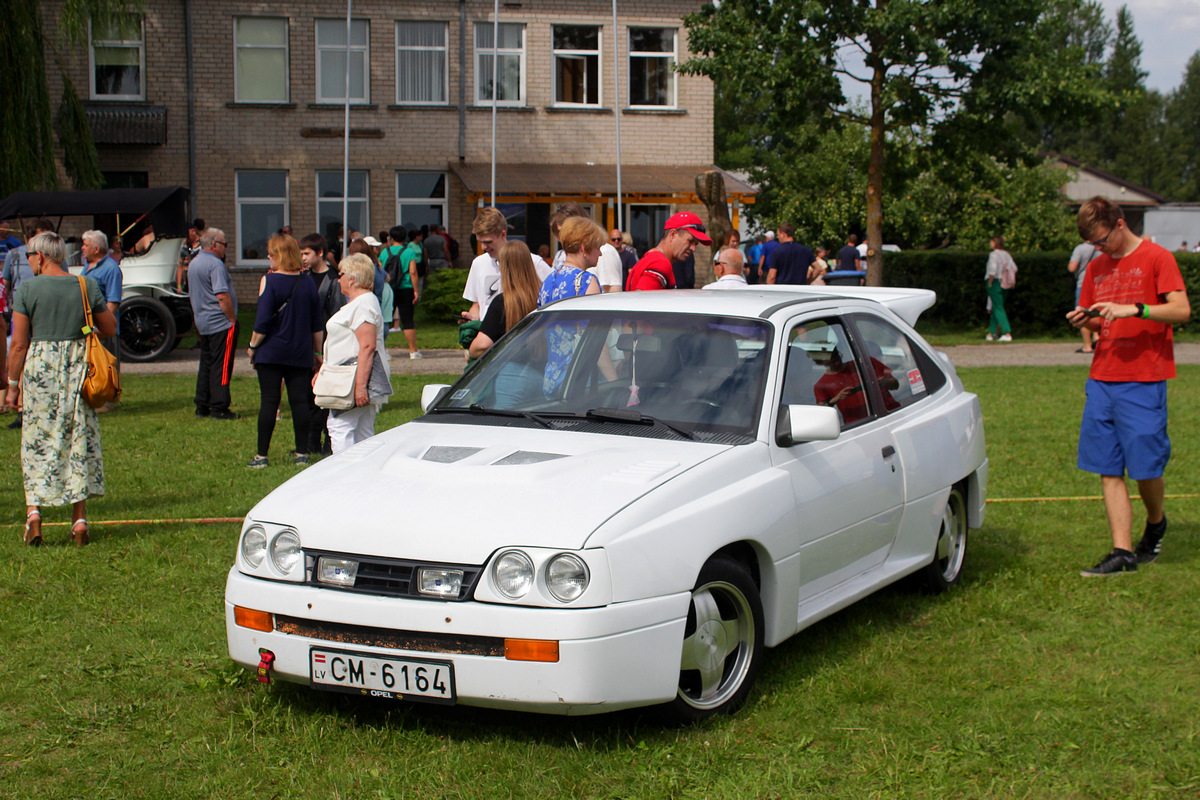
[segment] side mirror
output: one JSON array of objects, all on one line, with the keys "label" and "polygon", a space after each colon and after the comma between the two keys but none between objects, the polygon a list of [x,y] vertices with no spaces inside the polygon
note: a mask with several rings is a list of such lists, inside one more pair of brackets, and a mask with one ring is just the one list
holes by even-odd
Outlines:
[{"label": "side mirror", "polygon": [[804,442],[813,441],[828,441],[837,439],[840,435],[841,425],[840,415],[835,407],[807,405],[789,405],[781,408],[776,435],[776,441],[779,446],[788,447]]},{"label": "side mirror", "polygon": [[430,407],[437,403],[448,391],[451,385],[445,384],[430,384],[424,386],[422,390],[421,401],[421,409],[423,413],[428,411]]}]

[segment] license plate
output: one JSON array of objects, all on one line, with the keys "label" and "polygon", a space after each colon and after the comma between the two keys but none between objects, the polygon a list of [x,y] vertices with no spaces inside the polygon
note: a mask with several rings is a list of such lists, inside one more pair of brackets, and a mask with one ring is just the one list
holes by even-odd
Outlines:
[{"label": "license plate", "polygon": [[385,658],[370,654],[313,648],[310,651],[310,684],[315,688],[393,699],[404,697],[431,702],[455,703],[455,689],[452,663],[430,660]]}]

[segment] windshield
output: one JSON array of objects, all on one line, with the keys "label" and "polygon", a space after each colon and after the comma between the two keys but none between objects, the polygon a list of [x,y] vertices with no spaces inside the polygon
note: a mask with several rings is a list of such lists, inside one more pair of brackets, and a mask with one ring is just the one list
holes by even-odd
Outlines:
[{"label": "windshield", "polygon": [[754,438],[765,385],[771,327],[762,320],[692,314],[563,311],[532,314],[477,363],[431,411],[440,412],[460,410],[515,412],[498,418],[528,417],[542,425],[556,417],[586,417],[592,421],[656,423],[683,434],[718,433]]}]

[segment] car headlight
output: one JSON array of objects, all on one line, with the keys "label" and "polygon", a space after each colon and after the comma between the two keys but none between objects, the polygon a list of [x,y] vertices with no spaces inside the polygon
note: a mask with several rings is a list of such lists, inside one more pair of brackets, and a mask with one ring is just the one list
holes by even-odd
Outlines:
[{"label": "car headlight", "polygon": [[534,571],[532,562],[529,557],[520,551],[510,550],[499,556],[494,563],[492,570],[493,579],[498,589],[509,598],[516,599],[524,596],[529,590],[533,583]]},{"label": "car headlight", "polygon": [[289,574],[300,564],[302,554],[299,537],[294,530],[285,530],[273,539],[270,546],[270,553],[272,562],[278,571],[285,575]]},{"label": "car headlight", "polygon": [[262,527],[256,525],[249,528],[243,535],[241,543],[241,553],[243,558],[251,567],[256,568],[261,565],[266,555],[267,543],[265,532]]},{"label": "car headlight", "polygon": [[434,567],[422,567],[417,569],[417,589],[420,594],[438,597],[457,598],[461,592],[464,574],[462,569]]},{"label": "car headlight", "polygon": [[554,597],[564,602],[570,602],[578,598],[587,588],[589,581],[589,575],[585,563],[579,558],[573,555],[564,553],[558,555],[551,559],[546,568],[546,580],[547,588]]}]

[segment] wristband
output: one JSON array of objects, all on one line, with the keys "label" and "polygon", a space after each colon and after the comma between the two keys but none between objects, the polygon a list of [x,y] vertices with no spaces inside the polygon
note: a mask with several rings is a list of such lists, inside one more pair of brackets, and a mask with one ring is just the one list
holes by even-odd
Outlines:
[{"label": "wristband", "polygon": [[252,345],[248,345],[248,348],[252,350],[258,349],[258,346]]},{"label": "wristband", "polygon": [[1150,307],[1147,305],[1142,305],[1142,315],[1141,313],[1142,318],[1147,320],[1149,319]]}]

